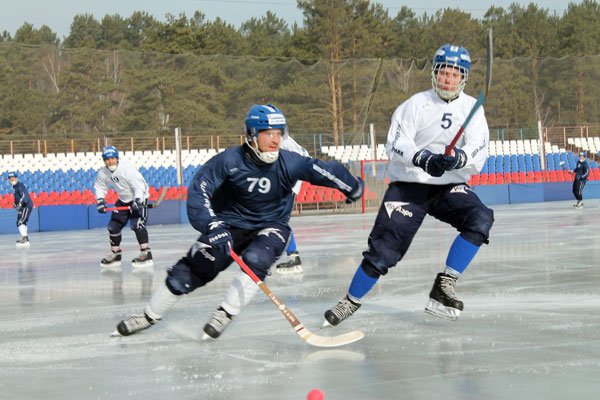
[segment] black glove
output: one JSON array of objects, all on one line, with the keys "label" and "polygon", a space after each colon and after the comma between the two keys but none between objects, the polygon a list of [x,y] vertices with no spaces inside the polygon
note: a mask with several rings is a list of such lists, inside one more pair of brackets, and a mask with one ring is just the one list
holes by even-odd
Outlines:
[{"label": "black glove", "polygon": [[221,221],[215,221],[208,224],[207,229],[207,236],[209,243],[216,253],[219,253],[225,255],[230,255],[230,247],[233,242],[231,234],[227,228],[225,222]]},{"label": "black glove", "polygon": [[414,154],[413,161],[414,165],[419,167],[423,169],[426,173],[434,177],[441,177],[444,173],[446,171],[444,161],[444,156],[441,154],[432,154],[429,150],[423,149]]},{"label": "black glove", "polygon": [[458,148],[454,148],[454,156],[448,155],[444,155],[443,160],[444,169],[447,171],[450,171],[463,168],[467,162],[467,155],[463,150]]},{"label": "black glove", "polygon": [[347,197],[345,201],[346,204],[350,204],[361,198],[363,194],[364,186],[364,182],[361,177],[356,176],[356,178],[358,182],[358,188],[354,191],[351,193],[346,195]]},{"label": "black glove", "polygon": [[106,204],[104,199],[100,198],[96,200],[97,202],[97,210],[98,212],[103,214],[106,213]]},{"label": "black glove", "polygon": [[17,211],[21,211],[21,210],[24,206],[25,205],[21,202],[16,202],[14,203],[14,207]]},{"label": "black glove", "polygon": [[144,206],[144,202],[139,198],[136,198],[130,207],[132,211],[134,210],[139,212]]}]

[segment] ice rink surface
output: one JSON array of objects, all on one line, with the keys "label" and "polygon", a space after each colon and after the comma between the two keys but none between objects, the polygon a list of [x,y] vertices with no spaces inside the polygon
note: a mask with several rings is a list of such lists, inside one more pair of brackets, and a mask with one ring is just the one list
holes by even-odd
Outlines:
[{"label": "ice rink surface", "polygon": [[[364,340],[334,350],[311,347],[298,337],[276,307],[261,292],[217,341],[199,341],[202,327],[222,299],[236,265],[220,275],[214,282],[182,299],[157,326],[127,338],[109,338],[119,320],[142,309],[168,269],[196,239],[196,232],[188,225],[149,226],[150,240],[156,264],[153,271],[134,275],[130,263],[124,261],[121,273],[101,274],[99,260],[107,254],[108,242],[106,230],[32,233],[30,250],[15,249],[17,234],[0,237],[0,399],[178,399],[303,400],[312,388],[322,389],[326,400],[399,399],[593,399],[600,393],[600,228],[600,202],[592,200],[581,210],[573,210],[571,201],[494,207],[496,220],[488,247],[484,246],[457,285],[457,293],[466,305],[459,321],[446,321],[422,312],[436,273],[442,269],[448,249],[457,232],[428,216],[405,258],[365,298],[361,310],[337,327],[320,329],[324,311],[345,294],[351,278],[361,258],[375,214],[294,216],[292,220],[305,272],[298,276],[273,274],[265,280],[269,288],[288,305],[304,325],[319,335],[331,336],[357,329],[365,330]],[[138,254],[133,232],[126,230],[123,240],[124,259],[128,261]]]}]

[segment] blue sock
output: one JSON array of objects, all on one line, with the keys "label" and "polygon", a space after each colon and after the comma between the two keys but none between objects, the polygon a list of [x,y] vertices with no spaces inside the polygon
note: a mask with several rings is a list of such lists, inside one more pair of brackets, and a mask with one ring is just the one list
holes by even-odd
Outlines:
[{"label": "blue sock", "polygon": [[479,247],[467,241],[462,236],[458,235],[452,245],[449,251],[446,262],[447,267],[460,275],[464,272],[479,250]]},{"label": "blue sock", "polygon": [[288,255],[297,250],[297,246],[296,244],[294,234],[291,230],[289,244],[288,243],[287,253]]},{"label": "blue sock", "polygon": [[352,280],[349,288],[348,293],[353,300],[358,300],[371,290],[378,280],[378,278],[374,278],[367,275],[360,264]]}]

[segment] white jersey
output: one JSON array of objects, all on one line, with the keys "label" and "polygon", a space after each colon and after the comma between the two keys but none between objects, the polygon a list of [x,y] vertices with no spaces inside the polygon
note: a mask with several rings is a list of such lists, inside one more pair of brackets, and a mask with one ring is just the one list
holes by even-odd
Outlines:
[{"label": "white jersey", "polygon": [[119,159],[118,165],[116,170],[112,172],[105,166],[98,171],[94,184],[94,188],[96,199],[105,198],[107,192],[111,188],[115,190],[120,200],[126,203],[133,201],[138,198],[143,201],[149,198],[148,186],[145,180],[141,174],[134,166],[124,159]]},{"label": "white jersey", "polygon": [[[306,157],[310,157],[310,154],[305,148],[300,145],[288,134],[283,138],[280,144],[280,148],[286,150],[291,151]],[[296,195],[300,193],[301,188],[302,184],[302,181],[297,181],[292,190]]]},{"label": "white jersey", "polygon": [[476,101],[473,97],[461,92],[458,98],[448,103],[439,98],[433,89],[413,95],[398,107],[393,114],[387,139],[386,150],[389,160],[388,170],[391,181],[415,182],[439,185],[443,184],[467,182],[471,175],[479,173],[487,159],[488,153],[489,130],[485,117],[483,107],[479,108],[472,118],[455,147],[462,149],[467,154],[467,162],[464,168],[446,172],[440,177],[432,177],[412,162],[415,153],[425,148],[435,154],[443,154],[446,146],[450,144],[456,134],[463,124]]}]

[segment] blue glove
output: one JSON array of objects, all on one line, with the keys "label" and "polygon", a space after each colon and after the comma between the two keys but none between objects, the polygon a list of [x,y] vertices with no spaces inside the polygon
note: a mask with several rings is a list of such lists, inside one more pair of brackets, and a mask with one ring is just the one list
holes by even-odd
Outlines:
[{"label": "blue glove", "polygon": [[102,198],[100,198],[96,200],[97,202],[97,210],[98,212],[103,214],[106,213],[106,204],[104,199]]},{"label": "blue glove", "polygon": [[136,198],[130,207],[131,209],[132,210],[139,211],[144,207],[144,203],[140,198]]},{"label": "blue glove", "polygon": [[463,150],[458,148],[454,148],[454,156],[449,155],[449,156],[443,155],[443,163],[445,171],[450,171],[463,168],[467,162],[467,155]]},{"label": "blue glove", "polygon": [[207,238],[209,243],[215,252],[224,255],[230,255],[230,247],[233,242],[231,234],[227,228],[227,225],[222,221],[215,221],[207,224]]},{"label": "blue glove", "polygon": [[441,154],[432,154],[429,150],[423,149],[414,154],[413,161],[414,165],[419,167],[423,169],[426,173],[434,177],[441,177],[447,169],[445,169],[444,156]]},{"label": "blue glove", "polygon": [[354,191],[351,193],[347,195],[347,197],[345,201],[346,204],[350,204],[361,198],[363,194],[364,186],[364,182],[361,177],[356,177],[356,178],[358,182],[358,188]]}]

